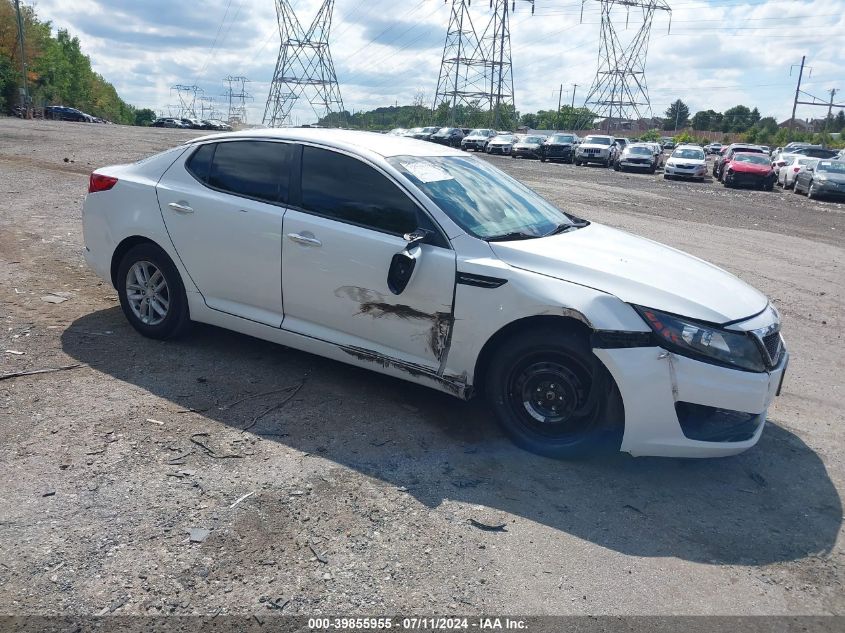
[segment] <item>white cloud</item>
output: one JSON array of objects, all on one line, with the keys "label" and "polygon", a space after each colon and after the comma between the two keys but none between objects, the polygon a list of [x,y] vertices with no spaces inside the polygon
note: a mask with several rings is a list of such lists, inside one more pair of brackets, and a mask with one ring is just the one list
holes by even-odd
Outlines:
[{"label": "white cloud", "polygon": [[[784,119],[790,115],[796,78],[789,68],[805,54],[812,71],[805,74],[804,90],[825,98],[830,87],[845,89],[845,66],[842,62],[842,44],[845,40],[845,0],[739,0],[681,0],[673,3],[671,35],[667,33],[669,16],[658,14],[653,25],[646,72],[654,113],[659,116],[673,99],[682,98],[693,110],[712,108],[721,111],[739,103],[758,107],[762,114]],[[196,3],[174,3],[169,0],[78,0],[72,4],[59,0],[37,0],[38,14],[78,36],[95,69],[116,86],[120,94],[132,104],[160,109],[176,100],[169,87],[178,83],[198,83],[208,95],[222,97],[222,76],[245,75],[254,81],[248,86],[256,99],[249,109],[253,122],[261,119],[280,41],[271,0],[207,0],[199,12]],[[332,34],[332,52],[346,108],[360,110],[393,103],[406,104],[421,90],[433,99],[450,6],[437,0],[410,2],[399,11],[394,0],[343,0],[336,3]],[[578,84],[576,104],[583,102],[597,66],[599,27],[599,2],[587,2],[581,22],[579,1],[537,0],[533,17],[526,3],[518,3],[511,19],[512,51],[517,107],[524,112],[555,108],[560,83],[564,84],[564,103],[571,99],[571,84]],[[296,4],[298,17],[307,27],[320,4],[319,0],[300,0]],[[489,17],[488,2],[478,1],[470,9],[477,28]],[[637,27],[634,10],[626,32],[621,10],[615,26],[623,38]],[[798,117],[823,116],[825,109],[799,105]],[[294,112],[302,122],[314,119],[309,109],[300,107]]]}]

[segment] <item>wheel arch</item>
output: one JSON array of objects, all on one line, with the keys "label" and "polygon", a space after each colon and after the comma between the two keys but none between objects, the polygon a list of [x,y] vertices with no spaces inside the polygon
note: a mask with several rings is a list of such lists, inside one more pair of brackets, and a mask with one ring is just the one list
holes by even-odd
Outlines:
[{"label": "wheel arch", "polygon": [[483,394],[485,386],[486,374],[492,359],[503,344],[520,333],[537,329],[543,327],[554,327],[576,332],[588,340],[593,330],[588,321],[581,313],[573,310],[571,315],[537,315],[520,318],[505,325],[497,331],[486,341],[476,359],[473,376],[473,394]]},{"label": "wheel arch", "polygon": [[162,248],[160,244],[149,238],[139,235],[133,235],[122,240],[115,249],[112,255],[110,266],[110,277],[113,287],[117,288],[117,283],[116,281],[118,269],[123,258],[130,249],[140,244],[148,243],[156,246],[167,254],[166,250]]}]

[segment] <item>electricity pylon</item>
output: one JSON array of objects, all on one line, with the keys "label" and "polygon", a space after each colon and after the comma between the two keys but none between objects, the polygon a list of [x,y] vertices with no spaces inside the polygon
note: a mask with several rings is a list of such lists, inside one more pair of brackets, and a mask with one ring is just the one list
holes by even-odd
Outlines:
[{"label": "electricity pylon", "polygon": [[176,91],[179,100],[178,111],[178,117],[195,119],[197,118],[196,103],[198,98],[204,91],[196,85],[190,85],[178,84],[171,87],[171,91]]},{"label": "electricity pylon", "polygon": [[[450,123],[456,124],[459,108],[488,110],[490,127],[513,127],[515,112],[510,36],[510,14],[516,5],[516,0],[490,0],[489,7],[492,12],[483,31],[476,29],[470,14],[470,0],[451,0],[450,16],[433,108],[435,112],[444,104],[448,104]],[[519,0],[530,3],[532,15],[534,11],[534,0]]]},{"label": "electricity pylon", "polygon": [[243,76],[233,76],[229,75],[222,80],[227,86],[223,96],[228,100],[228,109],[227,122],[232,126],[242,126],[247,124],[247,112],[246,101],[254,99],[252,95],[246,92],[245,86],[250,80]]},{"label": "electricity pylon", "polygon": [[290,125],[290,114],[300,98],[306,98],[319,119],[333,112],[344,112],[338,83],[329,48],[329,40],[334,0],[323,0],[317,13],[307,31],[303,29],[288,0],[276,0],[277,19],[281,40],[277,62],[268,97],[262,122],[272,127]]},{"label": "electricity pylon", "polygon": [[[646,58],[653,18],[657,11],[669,12],[671,28],[671,9],[665,0],[599,0],[601,7],[601,24],[597,71],[584,103],[584,107],[604,119],[606,132],[624,126],[626,121],[634,122],[639,119],[653,117],[645,75]],[[625,8],[625,29],[629,26],[632,8],[639,26],[632,37],[623,39],[615,27],[612,15],[614,8]],[[591,125],[593,121],[581,121],[582,125]],[[582,0],[582,17],[584,4],[589,0]],[[621,9],[617,13],[621,19]]]}]

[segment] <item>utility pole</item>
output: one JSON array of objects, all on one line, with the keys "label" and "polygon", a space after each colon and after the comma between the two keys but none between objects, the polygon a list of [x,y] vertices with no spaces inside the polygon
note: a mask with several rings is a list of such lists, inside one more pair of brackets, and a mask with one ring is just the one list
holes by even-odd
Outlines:
[{"label": "utility pole", "polygon": [[679,118],[680,110],[680,104],[676,102],[676,113],[675,126],[674,130],[677,135],[678,129]]},{"label": "utility pole", "polygon": [[18,30],[20,46],[23,90],[24,92],[24,118],[30,118],[30,102],[28,90],[28,84],[24,37],[24,32],[23,23],[19,0],[15,0],[15,6],[18,25]]},{"label": "utility pole", "polygon": [[793,106],[792,113],[789,126],[790,131],[792,131],[794,127],[796,111],[797,107],[801,84],[806,56],[802,56],[802,62],[801,62],[797,86],[796,88]]},{"label": "utility pole", "polygon": [[563,84],[560,84],[560,87],[558,104],[555,123],[556,123],[556,130],[561,130],[560,123],[560,116],[562,96],[562,92]]},{"label": "utility pole", "polygon": [[835,95],[839,89],[833,88],[828,91],[830,95],[830,99],[829,103],[827,119],[826,123],[829,122],[832,115],[832,111],[834,100]]}]

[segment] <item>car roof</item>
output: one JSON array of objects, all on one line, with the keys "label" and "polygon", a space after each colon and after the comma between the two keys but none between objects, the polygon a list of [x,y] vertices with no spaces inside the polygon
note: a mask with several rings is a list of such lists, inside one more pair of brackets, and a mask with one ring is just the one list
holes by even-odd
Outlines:
[{"label": "car roof", "polygon": [[249,139],[274,139],[298,142],[312,142],[322,145],[355,152],[367,151],[386,157],[402,155],[417,156],[467,156],[464,152],[446,146],[406,137],[391,136],[380,133],[326,128],[264,128],[214,134],[195,139],[189,142],[194,143],[216,140]]}]

